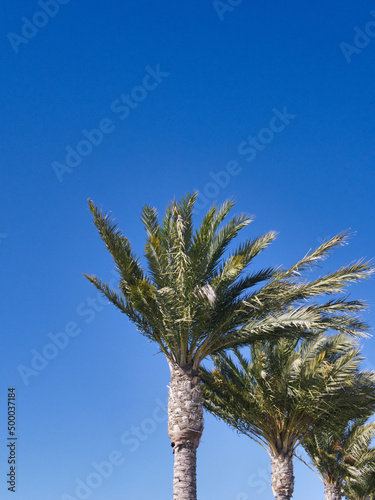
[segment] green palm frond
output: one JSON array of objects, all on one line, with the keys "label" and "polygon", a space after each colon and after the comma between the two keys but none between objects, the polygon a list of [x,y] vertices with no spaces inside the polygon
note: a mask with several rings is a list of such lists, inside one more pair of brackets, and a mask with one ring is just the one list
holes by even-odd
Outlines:
[{"label": "green palm frond", "polygon": [[318,266],[320,262],[324,260],[331,252],[335,247],[342,246],[346,244],[348,239],[350,235],[347,231],[344,231],[326,241],[323,241],[317,249],[310,251],[299,261],[289,269],[286,271],[284,271],[284,276],[289,277],[295,275],[300,275],[301,271],[302,271]]}]

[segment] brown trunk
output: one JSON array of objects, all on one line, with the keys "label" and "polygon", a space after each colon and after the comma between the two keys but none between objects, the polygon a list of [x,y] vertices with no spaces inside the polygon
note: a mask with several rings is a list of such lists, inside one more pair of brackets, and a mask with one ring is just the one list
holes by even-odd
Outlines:
[{"label": "brown trunk", "polygon": [[173,500],[196,500],[197,496],[196,487],[196,451],[199,444],[203,429],[203,404],[199,377],[198,372],[188,365],[183,368],[175,364],[170,363],[171,377],[168,408],[168,432],[175,457],[174,469]]},{"label": "brown trunk", "polygon": [[333,483],[325,482],[324,487],[325,485],[325,500],[341,500],[342,496],[341,492],[341,488],[335,483]]},{"label": "brown trunk", "polygon": [[292,496],[294,489],[293,460],[292,454],[285,455],[281,454],[279,455],[274,455],[271,457],[272,479],[272,489],[274,496],[276,500],[289,500]]}]

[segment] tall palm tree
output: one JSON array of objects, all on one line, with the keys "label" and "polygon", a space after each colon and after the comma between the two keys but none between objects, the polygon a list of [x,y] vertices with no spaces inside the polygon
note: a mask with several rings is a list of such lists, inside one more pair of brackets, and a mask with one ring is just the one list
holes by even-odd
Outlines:
[{"label": "tall palm tree", "polygon": [[354,498],[359,499],[363,493],[365,499],[374,489],[375,456],[374,450],[370,448],[370,443],[375,434],[375,422],[365,422],[374,409],[370,403],[367,408],[357,409],[357,418],[346,417],[344,412],[341,422],[330,425],[329,421],[312,427],[304,442],[304,447],[311,458],[324,483],[326,500],[340,500],[345,491]]},{"label": "tall palm tree", "polygon": [[326,242],[287,270],[269,268],[249,273],[247,269],[254,258],[275,239],[274,231],[244,242],[223,258],[231,241],[253,220],[250,216],[240,215],[225,221],[234,204],[229,200],[219,207],[213,206],[204,217],[198,229],[194,231],[192,216],[197,193],[186,195],[178,204],[175,200],[167,207],[163,221],[159,223],[156,209],[147,205],[143,208],[142,219],[147,235],[144,253],[148,264],[148,274],[142,267],[129,242],[109,216],[89,201],[89,207],[93,215],[93,220],[106,247],[112,255],[119,278],[118,289],[114,290],[95,276],[86,276],[121,312],[125,313],[143,335],[157,344],[166,357],[171,371],[168,411],[169,415],[168,430],[175,456],[174,475],[174,500],[196,500],[196,451],[203,431],[203,408],[198,368],[206,357],[220,350],[245,344],[257,339],[286,335],[299,336],[305,332],[314,333],[332,324],[342,332],[352,333],[361,332],[365,325],[356,317],[356,312],[363,307],[362,303],[341,298],[317,305],[305,302],[311,297],[344,291],[348,283],[367,277],[372,269],[368,263],[360,262],[342,268],[310,283],[303,281],[298,273],[314,265],[327,255],[331,249],[344,243],[347,235],[341,234]]},{"label": "tall palm tree", "polygon": [[327,338],[323,335],[298,342],[298,339],[284,338],[272,341],[256,342],[251,347],[251,361],[245,358],[238,348],[234,349],[234,357],[222,353],[214,355],[214,370],[200,369],[203,385],[203,395],[205,408],[240,432],[246,434],[265,448],[271,457],[272,488],[275,498],[279,500],[290,500],[294,489],[293,456],[296,449],[312,425],[324,422],[328,419],[335,422],[343,412],[352,412],[352,408],[366,408],[375,406],[375,375],[357,371],[361,359],[357,345],[343,333]]}]

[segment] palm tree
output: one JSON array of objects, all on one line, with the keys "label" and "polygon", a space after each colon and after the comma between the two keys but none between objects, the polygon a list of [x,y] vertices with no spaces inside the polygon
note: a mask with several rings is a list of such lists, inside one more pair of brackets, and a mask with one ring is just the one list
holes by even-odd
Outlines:
[{"label": "palm tree", "polygon": [[203,431],[203,407],[198,369],[204,359],[215,352],[259,339],[284,335],[300,336],[305,332],[314,333],[332,324],[342,332],[355,333],[362,331],[365,326],[354,314],[364,306],[359,302],[340,299],[317,305],[305,302],[311,297],[344,291],[347,283],[367,277],[372,269],[368,263],[360,262],[345,267],[310,283],[302,281],[298,273],[315,264],[329,253],[331,249],[344,243],[347,235],[341,234],[324,243],[288,270],[270,268],[248,273],[247,269],[252,260],[276,238],[274,232],[246,241],[233,250],[227,257],[223,257],[230,243],[252,220],[250,216],[240,215],[224,221],[235,203],[228,201],[218,208],[214,205],[204,217],[198,229],[194,231],[192,218],[197,192],[186,196],[178,203],[174,200],[167,208],[163,221],[159,223],[156,209],[147,205],[143,207],[142,220],[147,234],[145,252],[149,273],[143,269],[129,242],[108,215],[88,200],[94,223],[113,258],[119,277],[118,289],[114,290],[95,276],[85,276],[96,287],[122,312],[126,314],[144,336],[156,343],[167,359],[171,373],[168,410],[169,415],[168,432],[175,456],[174,475],[174,500],[196,500],[196,451]]},{"label": "palm tree", "polygon": [[327,421],[322,425],[313,426],[304,442],[304,447],[311,458],[325,485],[325,500],[340,500],[345,491],[354,499],[367,498],[374,490],[375,454],[374,449],[370,449],[370,443],[375,434],[375,422],[365,422],[374,410],[371,402],[367,407],[356,409],[357,417],[353,418],[343,416],[340,422],[329,426]]},{"label": "palm tree", "polygon": [[369,404],[375,407],[375,375],[359,372],[358,368],[361,358],[356,344],[344,334],[328,337],[322,335],[301,341],[291,338],[283,338],[273,341],[256,342],[251,347],[251,361],[247,360],[238,348],[234,349],[235,358],[222,353],[213,356],[214,362],[214,370],[200,369],[203,386],[203,395],[205,408],[237,430],[262,445],[271,456],[272,488],[275,498],[279,500],[289,500],[294,490],[293,457],[296,449],[313,424],[324,422],[328,419],[335,421],[342,412],[351,412],[353,407],[366,409]]}]

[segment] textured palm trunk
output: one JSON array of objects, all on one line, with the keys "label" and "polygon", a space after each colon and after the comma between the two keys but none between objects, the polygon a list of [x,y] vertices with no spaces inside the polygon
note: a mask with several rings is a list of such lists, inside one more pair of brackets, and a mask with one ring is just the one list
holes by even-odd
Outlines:
[{"label": "textured palm trunk", "polygon": [[282,453],[278,455],[273,455],[271,458],[272,480],[272,490],[276,500],[289,500],[292,496],[294,489],[293,460],[292,454],[283,455]]},{"label": "textured palm trunk", "polygon": [[325,485],[325,500],[341,500],[342,496],[341,491],[341,487],[334,483],[325,482],[324,487]]},{"label": "textured palm trunk", "polygon": [[174,464],[173,500],[196,500],[197,496],[196,485],[196,452],[199,444],[203,429],[203,404],[199,377],[198,372],[189,365],[182,368],[175,364],[170,363],[171,377],[168,408],[168,432],[175,457]]}]

